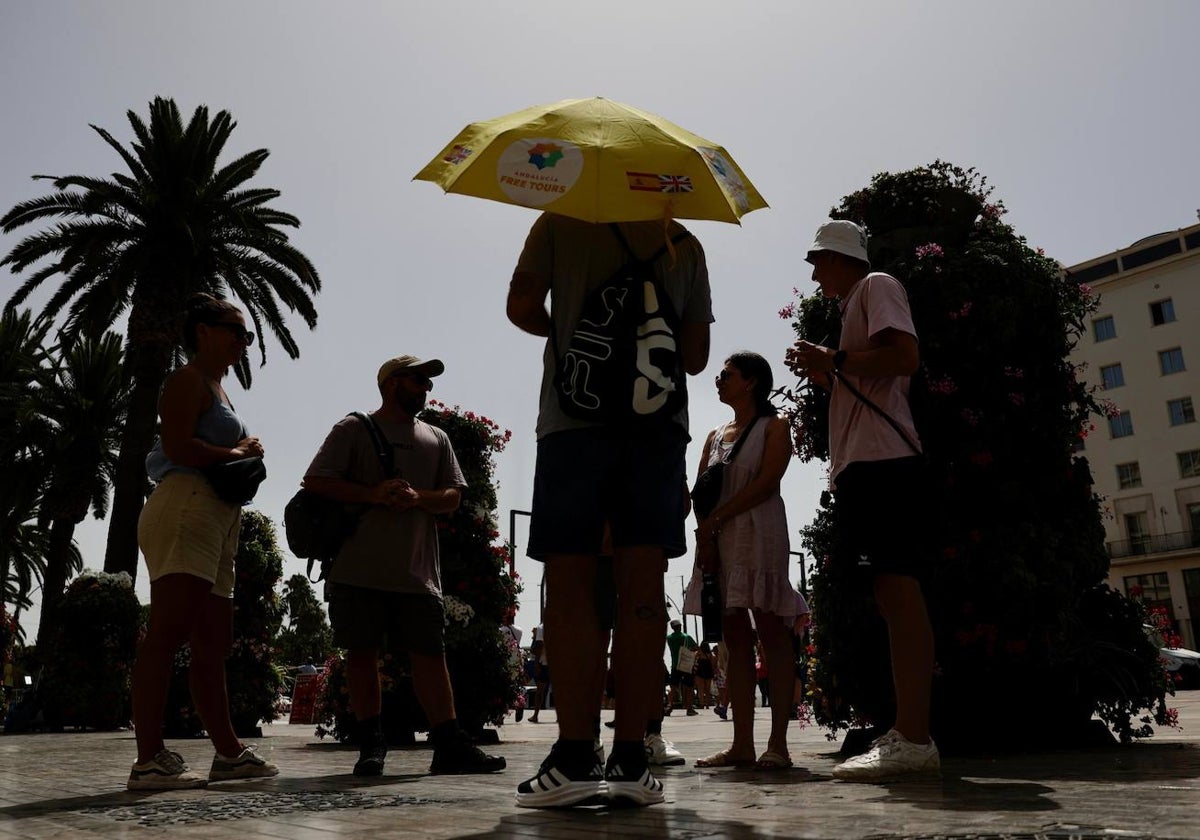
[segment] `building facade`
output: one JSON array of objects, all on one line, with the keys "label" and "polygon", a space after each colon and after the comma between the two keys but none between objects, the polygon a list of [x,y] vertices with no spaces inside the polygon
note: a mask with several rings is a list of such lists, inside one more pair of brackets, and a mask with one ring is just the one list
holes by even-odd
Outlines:
[{"label": "building facade", "polygon": [[1196,420],[1196,404],[1200,399],[1200,224],[1177,231],[1146,238],[1125,249],[1067,268],[1069,274],[1092,287],[1100,303],[1071,357],[1084,365],[1081,376],[1101,389],[1099,396],[1110,402],[1110,416],[1098,420],[1082,446],[1090,464],[1097,492],[1105,498],[1105,526],[1111,563],[1109,585],[1166,611],[1187,647],[1195,649],[1200,633],[1200,425]]}]

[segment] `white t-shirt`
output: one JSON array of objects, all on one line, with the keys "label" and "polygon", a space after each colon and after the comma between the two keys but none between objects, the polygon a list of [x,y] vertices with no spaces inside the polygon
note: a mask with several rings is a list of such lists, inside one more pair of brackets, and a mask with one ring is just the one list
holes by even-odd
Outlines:
[{"label": "white t-shirt", "polygon": [[[906,457],[914,454],[912,447],[880,416],[839,383],[835,382],[829,410],[831,471],[830,484],[835,487],[838,474],[851,463],[861,461],[878,461]],[[884,330],[890,328],[916,336],[906,293],[899,281],[887,274],[874,272],[859,280],[841,304],[842,328],[839,349],[852,352],[873,349],[872,339]],[[845,379],[892,418],[916,444],[920,444],[913,420],[908,398],[910,378],[906,376],[892,377],[859,377],[844,372]]]},{"label": "white t-shirt", "polygon": [[546,654],[544,625],[539,624],[533,631],[533,637],[532,642],[543,641],[542,649],[539,658],[539,663],[543,665],[548,665],[548,660]]}]

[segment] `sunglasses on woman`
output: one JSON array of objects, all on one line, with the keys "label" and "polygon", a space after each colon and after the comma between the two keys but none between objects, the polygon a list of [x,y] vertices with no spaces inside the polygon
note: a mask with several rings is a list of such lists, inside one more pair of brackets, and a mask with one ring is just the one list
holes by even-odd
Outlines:
[{"label": "sunglasses on woman", "polygon": [[255,333],[248,330],[240,324],[230,322],[218,321],[207,325],[228,330],[234,334],[237,338],[248,346],[254,345]]}]

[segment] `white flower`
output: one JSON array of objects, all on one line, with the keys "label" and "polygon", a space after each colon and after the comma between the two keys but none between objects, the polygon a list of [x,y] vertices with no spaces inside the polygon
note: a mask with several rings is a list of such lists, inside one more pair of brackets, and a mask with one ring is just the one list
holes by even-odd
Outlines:
[{"label": "white flower", "polygon": [[447,626],[451,620],[460,622],[465,628],[476,613],[470,605],[458,598],[452,595],[445,595],[443,600]]}]

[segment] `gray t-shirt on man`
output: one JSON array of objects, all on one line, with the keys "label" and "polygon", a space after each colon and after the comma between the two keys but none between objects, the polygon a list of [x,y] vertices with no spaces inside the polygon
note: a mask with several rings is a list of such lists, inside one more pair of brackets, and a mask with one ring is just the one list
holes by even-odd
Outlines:
[{"label": "gray t-shirt on man", "polygon": [[[515,270],[550,279],[551,315],[560,352],[567,348],[588,294],[611,277],[630,258],[608,224],[597,224],[544,212],[531,228]],[[674,245],[674,255],[665,252],[655,264],[656,272],[681,322],[710,323],[714,321],[708,275],[703,248],[693,235]],[[543,358],[544,367],[536,432],[538,439],[554,432],[599,425],[567,416],[562,410],[554,388],[556,362],[553,344],[547,340]],[[661,221],[620,223],[621,231],[638,258],[648,259],[669,239],[685,231],[682,225],[672,221],[665,232]],[[685,407],[673,419],[687,432],[689,418]]]},{"label": "gray t-shirt on man", "polygon": [[[435,515],[415,508],[400,513],[379,506],[368,506],[334,562],[328,576],[329,582],[394,592],[441,595],[438,535]],[[405,479],[418,491],[467,487],[448,435],[442,430],[419,420],[411,424],[396,423],[376,416],[376,421],[393,449],[396,477]],[[372,487],[386,478],[366,426],[357,418],[349,415],[334,426],[307,470],[306,476],[342,479]]]}]

